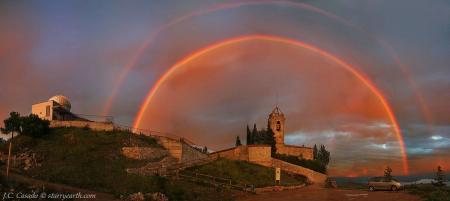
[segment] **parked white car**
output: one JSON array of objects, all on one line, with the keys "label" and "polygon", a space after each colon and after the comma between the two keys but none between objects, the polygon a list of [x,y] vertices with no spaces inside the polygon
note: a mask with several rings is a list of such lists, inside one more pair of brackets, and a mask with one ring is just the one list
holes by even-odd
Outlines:
[{"label": "parked white car", "polygon": [[369,179],[368,184],[369,191],[382,190],[389,190],[396,191],[402,188],[402,187],[401,183],[394,179],[391,179],[389,180],[383,177],[376,177]]}]

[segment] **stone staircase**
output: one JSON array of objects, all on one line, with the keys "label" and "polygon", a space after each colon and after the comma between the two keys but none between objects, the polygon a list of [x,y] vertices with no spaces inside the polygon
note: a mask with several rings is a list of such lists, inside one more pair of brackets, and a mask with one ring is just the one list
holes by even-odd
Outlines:
[{"label": "stone staircase", "polygon": [[129,173],[131,173],[143,175],[163,175],[161,176],[175,175],[179,173],[181,171],[187,168],[206,164],[211,162],[217,159],[216,157],[210,157],[193,160],[181,162],[174,158],[169,156],[170,157],[166,157],[160,161],[150,163],[142,167],[138,168],[128,168],[126,171]]},{"label": "stone staircase", "polygon": [[167,149],[170,155],[175,158],[180,162],[184,162],[191,161],[208,157],[208,154],[202,152],[196,148],[196,144],[188,139],[174,135],[173,134],[154,131],[136,128],[126,126],[122,125],[115,125],[115,129],[120,130],[129,131],[135,134],[139,135],[143,135],[152,137],[158,140],[158,143],[162,145],[166,149]]}]

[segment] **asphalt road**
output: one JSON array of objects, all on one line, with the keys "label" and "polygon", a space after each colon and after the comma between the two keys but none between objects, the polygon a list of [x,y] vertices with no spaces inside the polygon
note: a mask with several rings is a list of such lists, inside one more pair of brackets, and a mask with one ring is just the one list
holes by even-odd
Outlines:
[{"label": "asphalt road", "polygon": [[406,193],[401,191],[397,192],[383,191],[378,191],[372,192],[361,190],[352,190],[332,189],[328,189],[315,186],[308,186],[300,189],[288,191],[270,192],[254,195],[249,195],[241,197],[236,200],[241,201],[423,201],[420,197]]}]

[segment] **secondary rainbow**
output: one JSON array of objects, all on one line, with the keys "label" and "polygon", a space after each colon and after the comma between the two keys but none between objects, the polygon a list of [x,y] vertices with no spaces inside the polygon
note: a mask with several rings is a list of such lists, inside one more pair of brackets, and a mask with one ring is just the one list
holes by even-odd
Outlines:
[{"label": "secondary rainbow", "polygon": [[112,89],[111,93],[106,102],[103,108],[103,115],[109,114],[110,109],[117,94],[119,89],[129,72],[136,64],[139,59],[145,51],[161,32],[169,28],[194,17],[201,16],[217,11],[236,8],[244,6],[254,6],[267,4],[278,5],[282,5],[294,8],[307,10],[327,17],[345,25],[356,29],[366,34],[370,38],[378,42],[389,54],[405,76],[415,94],[419,107],[427,123],[428,129],[431,135],[433,132],[432,123],[434,122],[425,100],[419,90],[416,83],[408,69],[401,61],[398,55],[390,45],[385,41],[366,30],[356,25],[341,17],[334,14],[305,3],[280,0],[257,0],[255,1],[247,1],[227,3],[221,3],[180,16],[159,27],[149,35],[137,52],[121,71],[117,80]]}]

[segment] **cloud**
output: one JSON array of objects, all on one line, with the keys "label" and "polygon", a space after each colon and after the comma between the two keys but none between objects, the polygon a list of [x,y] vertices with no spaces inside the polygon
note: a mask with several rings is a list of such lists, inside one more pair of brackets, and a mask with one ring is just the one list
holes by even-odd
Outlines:
[{"label": "cloud", "polygon": [[434,140],[442,140],[443,138],[443,137],[438,135],[435,135],[431,136],[431,139]]},{"label": "cloud", "polygon": [[[450,21],[447,1],[426,2],[418,0],[391,1],[347,0],[334,2],[324,1],[307,2],[315,6],[336,14],[368,31],[362,32],[316,13],[300,9],[274,5],[252,6],[220,11],[190,19],[163,31],[143,54],[121,87],[112,111],[118,123],[131,124],[138,109],[148,91],[168,67],[194,51],[227,38],[251,34],[267,34],[297,39],[316,46],[341,58],[369,77],[385,96],[400,124],[413,172],[430,171],[430,166],[441,164],[448,166],[450,140],[450,97],[449,42],[448,25]],[[266,127],[267,115],[277,102],[288,117],[286,141],[293,144],[325,144],[332,152],[331,173],[337,175],[360,175],[377,174],[387,165],[391,165],[399,173],[402,167],[397,140],[384,108],[369,90],[350,74],[334,63],[305,49],[257,41],[218,50],[188,64],[184,70],[177,71],[161,88],[145,113],[142,127],[175,133],[215,149],[232,147],[236,135],[244,136],[246,125],[256,123],[260,129]],[[76,113],[99,114],[119,74],[151,32],[170,20],[214,2],[189,3],[180,2],[176,8],[170,3],[137,2],[125,5],[96,3],[87,5],[70,2],[44,2],[37,4],[25,4],[21,2],[0,2],[0,118],[4,119],[11,110],[29,113],[31,104],[45,100],[51,96],[60,93],[69,97]],[[406,73],[399,69],[392,55],[369,35],[385,40],[397,53],[398,58],[406,67]],[[424,117],[416,93],[408,80],[414,80],[429,110],[430,118]]]}]

